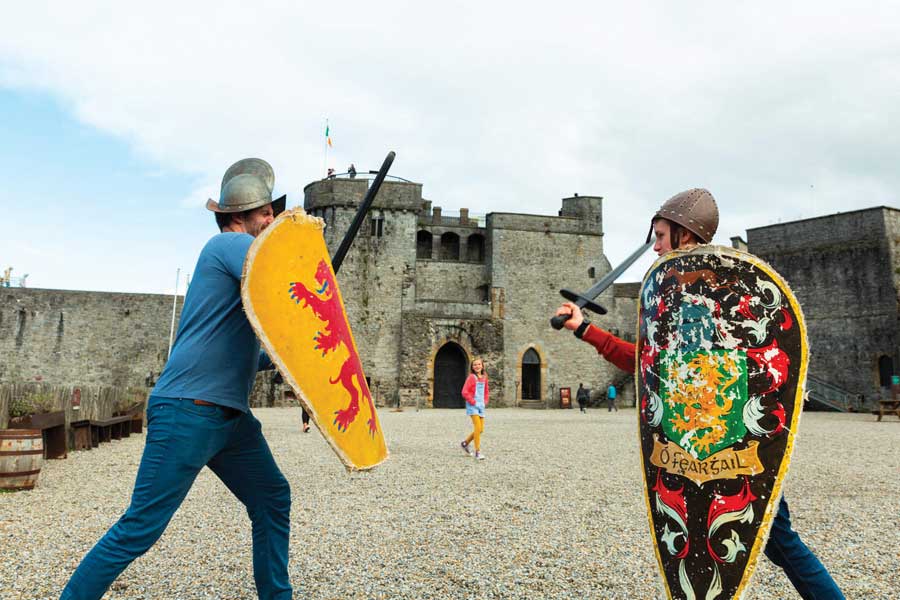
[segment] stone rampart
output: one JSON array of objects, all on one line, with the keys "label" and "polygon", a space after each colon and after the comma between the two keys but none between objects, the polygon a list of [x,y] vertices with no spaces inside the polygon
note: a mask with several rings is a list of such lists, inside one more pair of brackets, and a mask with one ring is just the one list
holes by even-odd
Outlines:
[{"label": "stone rampart", "polygon": [[[167,357],[173,302],[173,296],[22,288],[3,288],[0,292],[0,382],[41,382],[54,385],[81,385],[126,387],[145,386],[159,374]],[[176,323],[183,303],[183,297],[178,297]]]},{"label": "stone rampart", "polygon": [[536,232],[543,233],[567,233],[602,236],[601,232],[591,227],[589,223],[579,218],[572,216],[550,216],[509,213],[491,213],[486,216],[487,228],[495,230],[499,229]]},{"label": "stone rampart", "polygon": [[886,356],[896,365],[898,353],[898,270],[897,247],[900,242],[900,210],[879,207],[747,230],[748,250],[766,261],[783,276],[798,298],[807,322],[810,347],[810,375],[865,397],[866,406],[871,406],[880,394],[879,361]]}]

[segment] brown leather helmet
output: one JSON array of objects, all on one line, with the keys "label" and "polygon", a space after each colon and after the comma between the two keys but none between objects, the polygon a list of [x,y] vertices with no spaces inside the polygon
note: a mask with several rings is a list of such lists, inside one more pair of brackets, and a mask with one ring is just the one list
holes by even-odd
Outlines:
[{"label": "brown leather helmet", "polygon": [[653,224],[657,219],[662,218],[675,223],[694,233],[703,243],[710,243],[717,229],[719,221],[719,215],[717,205],[713,196],[708,190],[701,188],[695,188],[677,194],[666,201],[652,219],[650,231],[647,238],[648,243],[653,235]]}]

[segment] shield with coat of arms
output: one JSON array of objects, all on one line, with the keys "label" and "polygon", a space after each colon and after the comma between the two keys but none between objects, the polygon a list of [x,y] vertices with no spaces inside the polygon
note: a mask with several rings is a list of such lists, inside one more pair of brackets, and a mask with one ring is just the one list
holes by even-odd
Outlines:
[{"label": "shield with coat of arms", "polygon": [[640,298],[636,382],[640,404],[639,425],[645,496],[654,547],[668,598],[720,600],[741,598],[746,591],[778,506],[803,401],[808,358],[806,331],[800,306],[786,283],[770,266],[753,255],[726,247],[706,245],[669,253],[657,260],[643,279]]},{"label": "shield with coat of arms", "polygon": [[280,214],[253,242],[245,260],[242,282],[242,299],[245,312],[265,350],[325,438],[348,469],[361,470],[372,468],[386,459],[388,455],[384,437],[345,310],[343,301],[323,236],[324,222],[298,208]]}]

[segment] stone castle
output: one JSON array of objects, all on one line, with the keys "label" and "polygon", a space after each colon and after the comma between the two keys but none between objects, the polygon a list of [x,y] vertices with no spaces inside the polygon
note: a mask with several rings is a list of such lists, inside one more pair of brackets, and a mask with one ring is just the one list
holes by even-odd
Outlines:
[{"label": "stone castle", "polygon": [[[558,288],[586,289],[611,269],[603,253],[602,198],[586,196],[564,198],[557,216],[491,213],[482,220],[471,219],[466,208],[451,218],[422,198],[421,184],[394,181],[383,184],[370,214],[338,276],[342,292],[373,392],[382,403],[407,406],[462,407],[460,392],[470,361],[478,355],[484,359],[491,381],[492,402],[508,406],[556,406],[560,387],[578,388],[579,382],[596,389],[626,379],[568,332],[553,331],[548,321],[561,301]],[[337,248],[367,190],[367,180],[334,178],[313,182],[304,188],[305,211],[326,220],[326,241],[332,253]],[[612,326],[632,335],[633,321],[615,318]],[[618,300],[611,289],[599,300],[613,310]]]},{"label": "stone castle", "polygon": [[[633,402],[633,378],[620,372],[568,332],[552,330],[548,320],[560,302],[559,287],[585,290],[611,269],[603,251],[602,197],[576,195],[562,200],[557,216],[492,212],[476,220],[464,208],[451,217],[422,197],[422,184],[386,180],[337,277],[376,403],[390,406],[461,407],[460,390],[471,358],[483,357],[491,380],[491,402],[493,406],[558,407],[561,387],[573,392],[581,382],[599,392],[612,382],[625,389],[624,402]],[[900,211],[881,207],[749,230],[747,242],[734,241],[772,263],[794,288],[807,315],[812,353],[810,375],[860,399],[858,409],[873,403],[894,371],[900,344],[898,316]],[[0,383],[37,381],[53,384],[141,386],[152,382],[165,362],[173,303],[172,296],[2,288],[0,297]],[[365,179],[332,178],[311,182],[304,190],[304,208],[326,222],[325,239],[334,253],[369,185]],[[638,283],[615,284],[598,299],[610,312],[591,319],[624,338],[634,341]],[[276,393],[269,377],[261,376],[254,393],[258,403],[271,402]]]}]

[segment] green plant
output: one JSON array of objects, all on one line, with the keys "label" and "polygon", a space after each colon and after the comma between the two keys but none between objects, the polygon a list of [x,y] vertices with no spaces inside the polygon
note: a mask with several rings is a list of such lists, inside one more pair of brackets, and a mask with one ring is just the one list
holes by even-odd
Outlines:
[{"label": "green plant", "polygon": [[31,414],[30,405],[26,398],[22,396],[13,396],[11,399],[8,407],[9,417],[13,418],[25,416]]},{"label": "green plant", "polygon": [[58,407],[57,399],[53,393],[48,391],[34,391],[27,395],[13,397],[10,402],[9,407],[9,417],[20,417],[32,414],[42,414],[55,411]]}]

